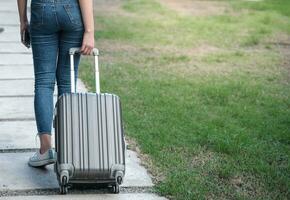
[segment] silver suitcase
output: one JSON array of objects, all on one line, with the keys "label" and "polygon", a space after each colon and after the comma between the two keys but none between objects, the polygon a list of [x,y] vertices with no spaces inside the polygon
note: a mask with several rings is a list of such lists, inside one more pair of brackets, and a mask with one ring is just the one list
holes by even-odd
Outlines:
[{"label": "silver suitcase", "polygon": [[114,193],[119,193],[119,185],[122,184],[125,173],[125,142],[122,121],[121,106],[119,97],[113,94],[104,93],[100,93],[98,62],[98,50],[94,49],[93,54],[95,58],[96,93],[75,93],[74,70],[74,55],[79,52],[79,48],[70,48],[71,79],[71,93],[66,93],[58,98],[55,108],[54,122],[55,134],[55,146],[57,154],[57,161],[55,165],[55,169],[60,187],[60,193],[66,194],[69,185],[76,183],[101,183],[111,187]]}]

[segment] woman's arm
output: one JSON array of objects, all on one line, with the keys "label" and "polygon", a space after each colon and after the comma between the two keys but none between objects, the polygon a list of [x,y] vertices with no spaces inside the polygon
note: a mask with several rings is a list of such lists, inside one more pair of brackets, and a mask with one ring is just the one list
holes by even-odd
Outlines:
[{"label": "woman's arm", "polygon": [[28,46],[29,45],[25,43],[24,32],[28,27],[27,10],[27,0],[17,0],[18,8],[19,17],[20,23],[20,29],[21,41],[27,48]]},{"label": "woman's arm", "polygon": [[82,14],[83,21],[85,29],[81,50],[82,53],[86,55],[91,54],[94,47],[94,24],[93,5],[93,0],[79,0],[79,3]]},{"label": "woman's arm", "polygon": [[17,0],[18,8],[20,23],[24,23],[23,24],[28,22],[27,17],[27,0]]}]

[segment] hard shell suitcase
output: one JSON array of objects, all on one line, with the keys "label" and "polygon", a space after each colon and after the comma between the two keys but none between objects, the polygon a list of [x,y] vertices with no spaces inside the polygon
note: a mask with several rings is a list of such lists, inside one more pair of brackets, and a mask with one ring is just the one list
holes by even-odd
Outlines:
[{"label": "hard shell suitcase", "polygon": [[106,184],[112,188],[114,193],[119,193],[119,185],[123,182],[123,178],[125,174],[125,142],[122,123],[121,105],[119,97],[113,94],[104,93],[100,93],[98,62],[98,50],[94,48],[93,53],[95,60],[96,93],[75,93],[74,68],[74,55],[79,52],[79,48],[71,48],[69,52],[71,65],[71,93],[65,93],[58,98],[55,108],[54,125],[56,137],[55,144],[57,155],[57,161],[55,165],[55,169],[60,187],[60,192],[66,195],[69,184],[78,183],[99,183]]}]

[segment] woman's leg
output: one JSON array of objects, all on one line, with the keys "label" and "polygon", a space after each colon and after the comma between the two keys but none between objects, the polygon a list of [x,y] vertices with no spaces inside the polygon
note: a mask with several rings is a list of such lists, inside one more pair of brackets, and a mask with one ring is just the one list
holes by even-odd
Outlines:
[{"label": "woman's leg", "polygon": [[39,135],[40,141],[40,152],[41,154],[45,153],[48,149],[51,149],[51,134],[47,133],[44,133]]},{"label": "woman's leg", "polygon": [[56,65],[57,56],[58,48],[58,33],[47,33],[32,31],[32,45],[34,68],[35,81],[34,90],[35,95],[34,98],[34,106],[36,122],[38,133],[40,137],[40,153],[44,153],[51,148],[51,133],[53,114],[53,96],[55,83]]},{"label": "woman's leg", "polygon": [[33,56],[34,68],[35,81],[34,88],[34,108],[37,128],[40,140],[40,150],[35,152],[35,154],[30,157],[28,163],[30,166],[37,167],[46,165],[54,163],[56,159],[54,150],[51,147],[51,133],[53,113],[53,96],[55,83],[56,65],[58,46],[58,32],[42,32],[46,30],[39,28],[41,29],[36,28],[31,30],[31,40]]},{"label": "woman's leg", "polygon": [[[80,47],[81,45],[83,32],[82,30],[80,31],[67,31],[69,32],[63,31],[61,34],[59,40],[60,40],[59,45],[59,52],[57,68],[57,72],[56,76],[57,78],[58,92],[58,96],[62,95],[64,93],[70,93],[71,91],[70,67],[70,64],[69,49],[73,47]],[[74,58],[75,80],[75,84],[78,76],[78,67],[80,60],[80,55],[75,55]]]},{"label": "woman's leg", "polygon": [[50,1],[36,0],[31,1],[31,18],[30,23],[31,43],[33,56],[35,80],[34,91],[34,107],[36,123],[41,145],[39,151],[36,151],[34,155],[29,158],[28,165],[36,167],[43,166],[49,164],[54,163],[56,159],[54,150],[51,147],[51,134],[54,104],[53,103],[53,97],[56,75],[56,67],[59,39],[59,29],[56,17],[54,2]]}]

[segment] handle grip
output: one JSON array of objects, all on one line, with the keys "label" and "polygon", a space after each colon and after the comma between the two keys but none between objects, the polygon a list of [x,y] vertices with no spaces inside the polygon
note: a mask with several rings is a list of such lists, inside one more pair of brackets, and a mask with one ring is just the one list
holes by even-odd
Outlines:
[{"label": "handle grip", "polygon": [[[76,47],[74,48],[70,48],[69,53],[70,55],[79,54],[80,53],[80,49],[82,48]],[[99,52],[97,48],[93,48],[93,56],[98,56],[99,54]]]},{"label": "handle grip", "polygon": [[[78,47],[74,47],[76,48],[71,48],[69,49],[70,59],[70,69],[71,87],[71,92],[74,93],[76,92],[76,88],[74,78],[75,80],[74,62],[74,55],[80,53],[80,48]],[[100,88],[99,71],[98,60],[99,52],[97,48],[95,48],[94,47],[93,52],[95,67],[95,79],[96,93],[100,94]]]}]

